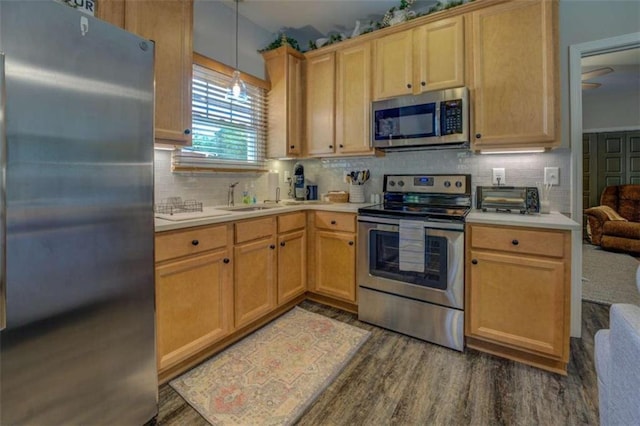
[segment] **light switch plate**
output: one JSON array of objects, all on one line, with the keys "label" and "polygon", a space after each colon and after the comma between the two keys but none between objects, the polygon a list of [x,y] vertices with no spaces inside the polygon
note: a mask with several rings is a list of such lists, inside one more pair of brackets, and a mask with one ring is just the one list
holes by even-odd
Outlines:
[{"label": "light switch plate", "polygon": [[492,171],[492,184],[495,185],[505,185],[506,183],[506,177],[505,168],[493,168]]},{"label": "light switch plate", "polygon": [[559,167],[545,167],[544,170],[544,184],[559,185]]}]

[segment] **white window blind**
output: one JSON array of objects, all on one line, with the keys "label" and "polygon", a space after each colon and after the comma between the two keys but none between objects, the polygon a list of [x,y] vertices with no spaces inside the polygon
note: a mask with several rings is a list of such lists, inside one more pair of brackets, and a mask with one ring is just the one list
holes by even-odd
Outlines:
[{"label": "white window blind", "polygon": [[265,169],[266,129],[266,93],[265,89],[246,83],[248,97],[246,101],[226,99],[227,89],[231,81],[231,76],[194,64],[192,83],[192,146],[174,151],[172,159],[174,171],[183,168],[243,169]]}]

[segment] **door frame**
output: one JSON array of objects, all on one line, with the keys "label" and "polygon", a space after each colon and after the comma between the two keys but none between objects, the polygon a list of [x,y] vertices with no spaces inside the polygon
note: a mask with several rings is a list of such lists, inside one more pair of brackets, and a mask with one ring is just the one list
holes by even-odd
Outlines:
[{"label": "door frame", "polygon": [[570,133],[571,161],[572,170],[571,177],[571,186],[576,192],[572,195],[571,208],[572,218],[580,224],[580,232],[574,232],[573,247],[581,250],[573,250],[572,257],[572,289],[571,312],[571,337],[581,337],[582,289],[582,240],[581,236],[582,224],[582,212],[583,208],[582,197],[583,186],[582,181],[583,170],[582,159],[583,154],[582,139],[583,126],[582,115],[581,59],[584,57],[637,47],[640,47],[640,32],[637,32],[619,36],[571,45],[569,47],[569,84],[570,96],[569,100],[570,116]]}]

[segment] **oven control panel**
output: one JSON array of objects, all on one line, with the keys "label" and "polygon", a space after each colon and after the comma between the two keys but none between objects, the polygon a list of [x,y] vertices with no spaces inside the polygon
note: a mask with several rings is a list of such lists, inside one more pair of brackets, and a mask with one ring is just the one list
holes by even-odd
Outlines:
[{"label": "oven control panel", "polygon": [[403,192],[443,194],[455,194],[466,195],[471,193],[471,179],[470,175],[384,175],[384,192]]}]

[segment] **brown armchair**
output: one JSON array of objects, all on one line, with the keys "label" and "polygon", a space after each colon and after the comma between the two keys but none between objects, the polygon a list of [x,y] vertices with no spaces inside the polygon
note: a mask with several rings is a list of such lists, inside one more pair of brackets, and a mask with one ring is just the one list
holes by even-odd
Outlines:
[{"label": "brown armchair", "polygon": [[606,187],[601,195],[600,206],[590,208],[584,211],[588,219],[587,228],[592,243],[600,246],[604,249],[612,251],[622,251],[640,255],[640,185],[619,185]]}]

